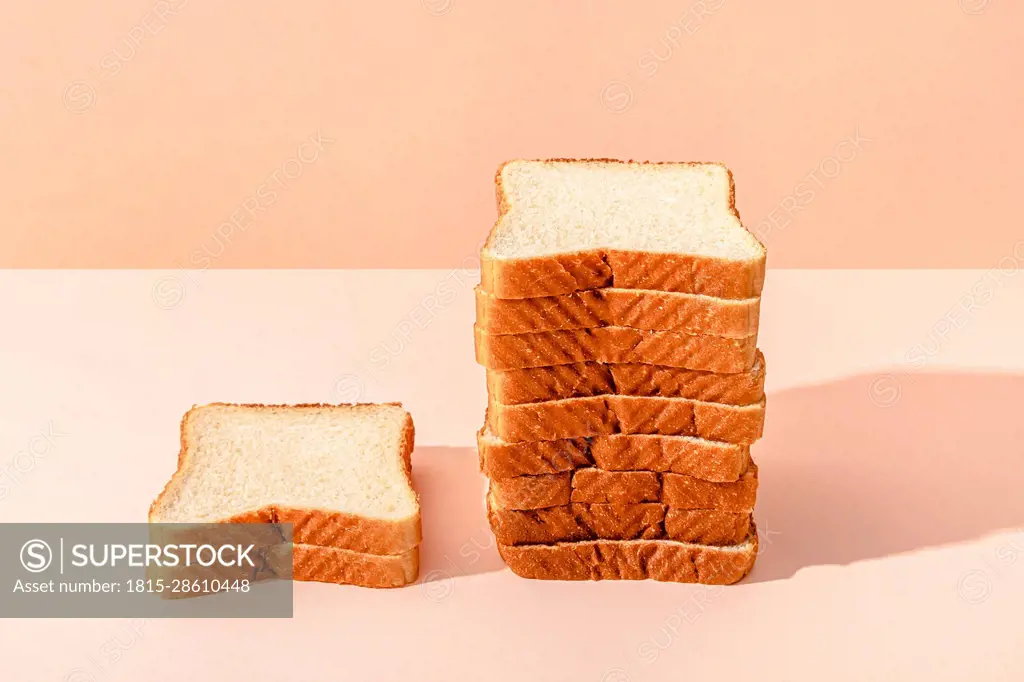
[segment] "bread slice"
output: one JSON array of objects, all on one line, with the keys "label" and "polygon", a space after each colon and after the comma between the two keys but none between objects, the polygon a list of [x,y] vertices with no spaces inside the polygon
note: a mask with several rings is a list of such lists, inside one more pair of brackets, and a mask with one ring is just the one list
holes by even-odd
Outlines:
[{"label": "bread slice", "polygon": [[498,437],[485,426],[477,435],[481,472],[494,479],[530,475],[553,474],[588,467],[611,471],[643,470],[686,474],[703,480],[725,482],[738,480],[747,469],[750,455],[748,446],[683,436],[643,435],[616,435],[531,442],[508,442]]},{"label": "bread slice", "polygon": [[678,397],[704,401],[742,405],[757,403],[764,397],[765,363],[763,355],[757,350],[753,366],[746,372],[726,374],[648,364],[604,364],[595,362],[509,370],[486,370],[488,394],[494,401],[505,404],[518,404],[570,398],[618,394],[647,397]]},{"label": "bread slice", "polygon": [[[247,570],[236,567],[223,567],[215,563],[207,568],[193,563],[190,567],[147,567],[147,577],[152,580],[162,579],[168,583],[172,580],[203,581],[224,580],[231,581],[244,579],[254,583],[272,579],[322,582],[380,588],[398,587],[415,582],[418,574],[419,554],[417,547],[400,554],[382,555],[362,553],[340,548],[288,543],[279,535],[276,542],[260,546],[250,555],[256,566]],[[212,539],[219,544],[225,542],[224,534],[217,532]],[[246,530],[240,542],[251,542],[251,528]],[[168,592],[160,595],[165,598],[188,597],[188,593],[175,595]],[[197,531],[204,532],[203,527],[196,526]],[[211,540],[210,534],[206,532],[206,540]]]},{"label": "bread slice", "polygon": [[514,334],[559,330],[619,326],[647,330],[663,330],[731,337],[745,337],[757,333],[761,298],[725,299],[693,294],[610,288],[597,289],[562,295],[520,299],[501,299],[476,286],[475,290],[477,325],[491,334]]},{"label": "bread slice", "polygon": [[[344,584],[366,587],[385,588],[400,587],[416,581],[419,567],[419,553],[417,547],[402,554],[386,555],[367,554],[339,548],[304,544],[279,543],[262,549],[258,561],[260,570],[251,577],[253,581],[276,579]],[[190,580],[202,579],[189,575]]]},{"label": "bread slice", "polygon": [[756,360],[756,335],[738,338],[689,334],[678,332],[641,330],[625,327],[606,327],[521,334],[495,335],[474,326],[476,361],[487,369],[502,370],[543,367],[585,362],[618,363],[639,363],[724,373],[748,372]]},{"label": "bread slice", "polygon": [[736,583],[751,571],[758,555],[758,540],[756,528],[752,522],[750,532],[745,541],[729,546],[712,546],[667,540],[593,541],[515,546],[497,543],[499,554],[514,573],[525,578],[551,580],[639,580],[649,579],[672,582],[724,585]]},{"label": "bread slice", "polygon": [[192,408],[182,420],[178,469],[149,511],[152,523],[271,522],[293,525],[292,542],[380,555],[403,555],[416,548],[421,540],[420,506],[410,478],[414,431],[412,417],[398,404],[370,405],[245,405],[215,404]]},{"label": "bread slice", "polygon": [[[506,509],[528,510],[567,505],[572,501],[572,480],[574,472],[585,471],[590,469],[576,469],[578,470],[532,476],[518,476],[507,478],[491,478],[489,485],[490,497],[498,507]],[[628,488],[629,495],[624,494],[620,495],[622,503],[656,502],[660,497],[660,483],[657,497],[653,499],[641,493],[643,488],[638,484]]]},{"label": "bread slice", "polygon": [[578,503],[533,510],[511,510],[500,508],[491,497],[488,501],[488,518],[498,543],[507,545],[576,542],[599,539],[622,540],[667,538],[683,542],[692,542],[709,545],[728,545],[742,542],[749,532],[751,512],[736,513],[713,509],[683,510],[656,503],[626,504],[584,504]]},{"label": "bread slice", "polygon": [[292,547],[293,562],[292,575],[293,580],[355,585],[364,587],[383,588],[401,587],[413,583],[417,579],[419,567],[419,552],[417,547],[400,554],[384,555],[366,554],[338,548],[299,544]]},{"label": "bread slice", "polygon": [[607,471],[595,468],[584,468],[553,474],[490,479],[490,493],[497,506],[504,509],[531,510],[577,503],[592,504],[622,504],[663,503],[678,509],[714,509],[732,512],[748,512],[754,509],[758,484],[758,469],[752,461],[749,468],[736,482],[712,482],[681,474],[646,471]]},{"label": "bread slice", "polygon": [[655,503],[628,505],[598,504],[593,505],[579,504],[558,506],[535,510],[507,510],[496,505],[493,498],[489,497],[487,503],[488,516],[492,530],[498,542],[504,544],[530,544],[599,539],[651,539],[664,537],[665,506]]},{"label": "bread slice", "polygon": [[677,398],[661,398],[612,395],[603,397],[576,398],[527,404],[511,405],[489,402],[486,420],[489,429],[498,437],[509,442],[554,440],[614,434],[647,434],[689,436],[737,444],[750,445],[762,436],[765,413],[765,400],[753,405],[739,406]]},{"label": "bread slice", "polygon": [[499,217],[481,251],[481,284],[486,291],[503,299],[562,295],[575,291],[609,287],[670,291],[734,299],[759,296],[763,285],[766,253],[762,244],[743,227],[735,209],[733,177],[724,165],[709,163],[642,163],[601,160],[556,160],[507,162],[498,169],[496,180]]}]

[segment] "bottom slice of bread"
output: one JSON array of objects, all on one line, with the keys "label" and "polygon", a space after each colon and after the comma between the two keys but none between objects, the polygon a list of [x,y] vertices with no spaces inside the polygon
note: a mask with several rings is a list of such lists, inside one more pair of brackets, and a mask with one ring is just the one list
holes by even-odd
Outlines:
[{"label": "bottom slice of bread", "polygon": [[658,581],[723,585],[739,582],[753,568],[758,552],[757,530],[752,525],[749,537],[741,544],[717,547],[664,540],[643,540],[615,541],[603,540],[545,545],[497,545],[499,553],[511,570],[520,577],[547,580],[637,580],[652,579]]},{"label": "bottom slice of bread", "polygon": [[[292,580],[345,584],[375,588],[394,588],[411,584],[417,579],[419,567],[419,548],[415,547],[401,554],[387,555],[368,554],[343,549],[304,544],[294,544],[291,549],[292,565],[290,576]],[[275,556],[276,561],[283,561],[287,555],[287,546],[279,545]],[[289,577],[287,566],[275,566],[275,573],[280,577]]]}]

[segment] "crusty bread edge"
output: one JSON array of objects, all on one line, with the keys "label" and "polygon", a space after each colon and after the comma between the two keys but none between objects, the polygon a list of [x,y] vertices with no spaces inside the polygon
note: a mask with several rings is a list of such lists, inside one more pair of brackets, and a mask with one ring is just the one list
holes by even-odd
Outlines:
[{"label": "crusty bread edge", "polygon": [[366,554],[343,549],[305,544],[299,544],[292,547],[293,557],[292,580],[354,585],[373,588],[398,588],[415,582],[419,572],[419,548],[415,547],[401,554],[387,555]]},{"label": "crusty bread edge", "polygon": [[[612,326],[518,334],[491,334],[474,323],[474,350],[476,363],[491,370],[531,369],[548,366],[594,362],[606,364],[649,364],[716,373],[734,374],[749,371],[757,359],[757,334],[736,338],[658,330],[643,330]],[[625,332],[633,337],[628,346],[620,344]],[[658,356],[652,357],[652,348],[658,349]],[[645,344],[645,348],[637,350],[638,344]],[[650,340],[657,340],[657,344],[650,344]]]},{"label": "crusty bread edge", "polygon": [[[540,475],[558,473],[586,467],[600,468],[593,453],[597,443],[602,439],[631,439],[630,435],[621,434],[591,438],[574,438],[557,441],[527,442],[506,442],[497,437],[486,427],[489,418],[485,415],[485,425],[477,433],[477,442],[480,471],[487,476],[508,477],[522,475]],[[750,457],[749,446],[726,443],[716,443],[730,450],[734,450],[737,457],[730,458],[735,466],[727,466],[730,456],[717,455],[713,463],[722,467],[714,466],[697,471],[693,470],[658,469],[658,471],[681,473],[714,482],[735,482],[749,466]],[[508,462],[527,459],[545,463],[534,465],[529,472],[523,471],[525,467],[522,463],[512,465]],[[575,445],[576,455],[567,455],[564,447]],[[711,455],[705,451],[699,459],[707,462]],[[558,447],[559,452],[545,454],[549,449]],[[514,474],[507,473],[513,470],[518,472]],[[652,436],[643,434],[644,439]]]},{"label": "crusty bread edge", "polygon": [[551,544],[586,541],[659,539],[717,547],[734,545],[747,540],[752,520],[752,511],[735,512],[718,509],[685,509],[655,502],[626,504],[618,503],[575,503],[540,509],[522,510],[501,508],[490,496],[487,503],[487,515],[492,532],[499,544],[510,545]]},{"label": "crusty bread edge", "polygon": [[[415,430],[411,416],[406,412],[402,435],[401,451],[406,481],[416,500],[417,508],[413,516],[400,520],[369,519],[346,513],[333,513],[320,510],[271,505],[251,510],[217,521],[221,523],[293,523],[293,543],[326,546],[374,555],[397,555],[406,553],[419,545],[422,539],[422,530],[419,497],[412,484],[411,469],[411,454],[414,446]],[[402,403],[344,403],[340,404],[308,403],[294,405],[216,402],[203,405],[194,405],[182,418],[180,429],[180,446],[177,469],[151,505],[149,511],[149,521],[154,524],[153,515],[182,481],[190,466],[188,426],[195,413],[202,408],[225,406],[262,409],[300,409],[391,406],[402,407]]]},{"label": "crusty bread edge", "polygon": [[[523,578],[543,580],[566,580],[649,579],[667,582],[677,582],[716,585],[730,585],[738,582],[748,575],[755,565],[759,552],[759,540],[756,525],[751,521],[749,545],[740,550],[735,547],[704,546],[667,540],[641,540],[625,541],[603,540],[545,545],[505,545],[497,543],[498,553],[512,572]],[[628,553],[627,569],[635,573],[625,576],[612,574],[616,567],[615,563],[607,563],[617,554],[621,564],[624,553]],[[600,561],[589,570],[580,558],[582,551],[593,550]],[[678,568],[686,566],[693,570],[692,576]]]},{"label": "crusty bread edge", "polygon": [[[701,294],[609,288],[574,292],[562,295],[527,299],[501,299],[486,291],[478,285],[474,289],[476,324],[491,334],[514,334],[613,326],[621,326],[644,330],[669,331],[691,334],[743,338],[759,332],[760,298],[730,299],[709,297]],[[616,315],[626,298],[630,299],[625,319]]]},{"label": "crusty bread edge", "polygon": [[[551,474],[527,475],[491,478],[489,488],[489,500],[493,500],[496,509],[522,511],[528,511],[572,504],[626,504],[659,503],[668,507],[688,510],[709,509],[738,513],[752,511],[759,483],[759,468],[751,456],[748,461],[747,470],[735,481],[708,481],[686,474],[640,470],[615,471],[611,472],[594,467],[580,468]],[[694,481],[695,485],[716,488],[727,486],[752,486],[750,505],[735,506],[731,500],[732,490],[724,493],[708,506],[695,506],[685,497],[672,493],[685,486],[688,479]],[[606,473],[612,475],[604,481],[608,487],[621,491],[617,496],[629,499],[585,499],[575,494],[579,489],[575,478],[583,472],[594,472],[600,480]],[[650,486],[643,485],[632,487],[616,483],[614,479],[623,474],[642,474],[646,480],[656,479],[656,495],[647,495]],[[537,503],[538,498],[546,503]]]},{"label": "crusty bread edge", "polygon": [[[714,397],[705,396],[704,389],[687,390],[691,382],[698,382],[704,377],[714,376],[716,380],[723,375],[701,370],[636,363],[603,363],[594,361],[573,363],[567,365],[500,370],[484,369],[488,399],[496,403],[509,405],[534,403],[580,397],[623,395],[641,397],[674,397],[739,405],[750,404],[763,398],[767,369],[763,353],[756,348],[754,363],[750,371],[726,375],[726,381],[744,375],[753,377],[754,391],[731,389],[723,396],[720,383]],[[616,368],[630,368],[637,366],[664,371],[675,376],[674,390],[661,392],[622,390],[615,378]],[[593,379],[592,385],[584,382],[577,386],[567,386],[560,384],[553,376],[550,382],[535,378],[531,374],[570,367],[584,377]],[[538,396],[534,386],[540,386],[546,391],[546,395]],[[681,374],[697,375],[684,382],[678,378]],[[597,382],[605,382],[612,390],[601,390]],[[607,372],[606,377],[593,377],[598,372]],[[523,393],[535,394],[524,399]],[[686,387],[679,388],[685,382]]]},{"label": "crusty bread edge", "polygon": [[[512,405],[501,405],[491,401],[485,417],[488,428],[499,438],[510,443],[559,440],[612,435],[675,435],[749,446],[763,436],[767,398],[763,396],[760,402],[742,406],[679,398],[644,397],[613,395],[576,398]],[[663,418],[670,408],[676,410],[676,419],[669,421]]]}]

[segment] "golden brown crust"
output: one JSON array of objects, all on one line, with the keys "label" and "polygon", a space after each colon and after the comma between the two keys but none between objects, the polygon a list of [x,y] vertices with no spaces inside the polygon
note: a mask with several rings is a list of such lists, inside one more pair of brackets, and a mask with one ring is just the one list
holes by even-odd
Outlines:
[{"label": "golden brown crust", "polygon": [[756,529],[751,522],[750,538],[740,546],[717,547],[661,540],[615,541],[602,540],[548,545],[497,545],[499,554],[514,573],[525,578],[551,580],[638,580],[651,579],[661,581],[726,585],[736,583],[750,572],[757,558],[758,544]]},{"label": "golden brown crust", "polygon": [[661,501],[661,478],[658,472],[638,471],[610,472],[597,469],[581,469],[573,472],[571,483],[571,501],[575,503],[635,504]]},{"label": "golden brown crust", "polygon": [[740,405],[757,403],[764,397],[765,361],[761,352],[757,351],[753,367],[746,372],[726,374],[649,364],[605,364],[595,362],[532,368],[486,371],[488,394],[494,401],[505,404],[519,404],[571,398],[618,394],[646,397],[685,398],[704,401]]},{"label": "golden brown crust", "polygon": [[188,568],[162,568],[146,571],[150,579],[162,578],[168,582],[173,579],[194,581],[211,580],[235,580],[246,579],[256,582],[273,579],[322,582],[376,588],[393,588],[409,584],[417,580],[419,565],[419,548],[415,547],[402,554],[386,555],[367,554],[333,547],[286,543],[279,539],[275,544],[259,546],[253,557],[257,565],[242,575],[237,567],[220,567],[216,564],[209,567],[194,565]]},{"label": "golden brown crust", "polygon": [[611,288],[592,289],[559,296],[538,297],[523,299],[502,299],[489,294],[480,287],[475,287],[477,325],[490,334],[512,334],[616,326],[647,330],[680,331],[692,334],[703,334],[731,337],[745,337],[757,333],[761,298],[723,299],[699,295]]},{"label": "golden brown crust", "polygon": [[[492,257],[490,249],[496,230],[510,207],[502,185],[502,171],[505,165],[518,160],[509,160],[498,167],[495,179],[496,195],[499,215],[481,251],[481,287],[498,298],[516,299],[567,294],[576,291],[611,287],[701,294],[720,298],[739,299],[760,296],[764,283],[766,256],[763,243],[761,258],[745,261],[738,261],[690,255],[635,252],[612,250],[594,250],[515,260],[497,260]],[[639,162],[608,159],[549,159],[545,162],[604,163],[635,163],[655,165],[672,165],[653,162]],[[729,201],[732,212],[739,218],[735,205],[735,182],[732,172],[722,164],[712,162],[726,169],[729,180]],[[692,162],[677,165],[697,165]]]},{"label": "golden brown crust", "polygon": [[491,433],[507,442],[555,440],[615,434],[643,434],[688,436],[737,444],[750,445],[762,436],[766,401],[753,405],[739,406],[677,398],[614,396],[579,398],[516,405],[506,405],[490,402],[487,411],[487,425]]},{"label": "golden brown crust", "polygon": [[644,435],[618,435],[530,442],[508,442],[495,438],[484,428],[477,435],[481,472],[492,478],[507,478],[516,476],[560,473],[586,467],[592,467],[612,471],[641,470],[680,473],[711,481],[725,482],[738,480],[748,466],[749,446],[685,437]]},{"label": "golden brown crust", "polygon": [[390,588],[401,587],[415,582],[419,569],[419,548],[415,547],[403,553],[385,556],[361,553],[342,549],[301,544],[293,546],[293,557],[292,580],[355,585],[374,588]]},{"label": "golden brown crust", "polygon": [[624,504],[584,504],[580,503],[530,510],[512,510],[499,508],[489,503],[488,516],[492,530],[498,542],[505,545],[544,544],[604,539],[613,540],[665,539],[709,545],[728,545],[742,542],[749,532],[751,512],[736,513],[713,509],[683,510],[656,503]]},{"label": "golden brown crust", "polygon": [[636,363],[693,369],[721,373],[737,373],[749,371],[756,360],[756,335],[739,338],[686,334],[678,332],[639,330],[626,327],[606,327],[521,334],[496,335],[488,333],[474,325],[476,363],[493,370],[507,370],[589,362],[612,363]]},{"label": "golden brown crust", "polygon": [[532,476],[519,476],[507,478],[491,478],[489,486],[490,496],[498,508],[508,509],[528,510],[567,505],[572,501],[572,482],[573,474],[587,469]]},{"label": "golden brown crust", "polygon": [[488,516],[491,527],[498,542],[504,544],[533,544],[565,541],[572,542],[597,539],[653,539],[665,537],[664,522],[666,507],[660,504],[615,505],[607,504],[574,504],[534,510],[508,510],[497,508],[488,503]]},{"label": "golden brown crust", "polygon": [[[376,555],[396,555],[405,554],[418,545],[422,538],[420,513],[409,519],[393,521],[360,517],[352,514],[278,505],[270,505],[219,520],[220,523],[273,523],[292,524],[292,539],[294,543],[331,547]],[[188,424],[198,410],[208,407],[221,407],[225,406],[264,409],[309,409],[371,407],[380,406],[372,403],[275,405],[212,403],[205,406],[194,406],[183,417],[180,430],[181,439],[177,470],[151,505],[149,514],[150,523],[155,523],[154,516],[176,486],[180,485],[190,465],[190,443],[188,435]],[[408,486],[412,489],[411,468],[411,455],[414,445],[414,427],[411,416],[406,413],[402,439],[402,454]],[[386,403],[386,405],[401,407],[401,403]]]},{"label": "golden brown crust", "polygon": [[734,545],[743,541],[749,534],[752,524],[752,514],[748,512],[732,512],[716,509],[680,509],[668,507],[664,521],[665,538],[674,540],[712,546]]},{"label": "golden brown crust", "polygon": [[712,482],[689,476],[674,474],[663,474],[662,479],[662,501],[672,507],[682,509],[717,509],[734,512],[743,512],[752,510],[755,504],[759,482],[758,467],[752,460],[748,469],[736,482]]},{"label": "golden brown crust", "polygon": [[749,512],[754,509],[758,484],[758,469],[752,461],[749,468],[736,482],[713,482],[682,474],[647,471],[608,471],[596,468],[582,468],[555,474],[490,479],[490,493],[497,508],[513,510],[531,510],[577,503],[590,504],[623,504],[662,503],[677,509],[714,509],[730,512]]}]

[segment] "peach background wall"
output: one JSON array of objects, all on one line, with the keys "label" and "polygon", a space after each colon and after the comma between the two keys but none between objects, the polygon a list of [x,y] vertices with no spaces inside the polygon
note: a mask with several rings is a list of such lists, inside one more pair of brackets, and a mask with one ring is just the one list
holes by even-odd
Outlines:
[{"label": "peach background wall", "polygon": [[495,217],[492,174],[509,157],[583,156],[724,160],[736,173],[740,214],[769,243],[771,267],[991,268],[1020,244],[1019,195],[1024,138],[1021,130],[1024,4],[1007,0],[942,0],[827,2],[808,0],[654,0],[647,2],[430,0],[398,2],[251,3],[240,0],[109,0],[100,4],[41,1],[6,4],[0,30],[1,267],[169,268],[316,267],[453,268],[475,250]]}]

